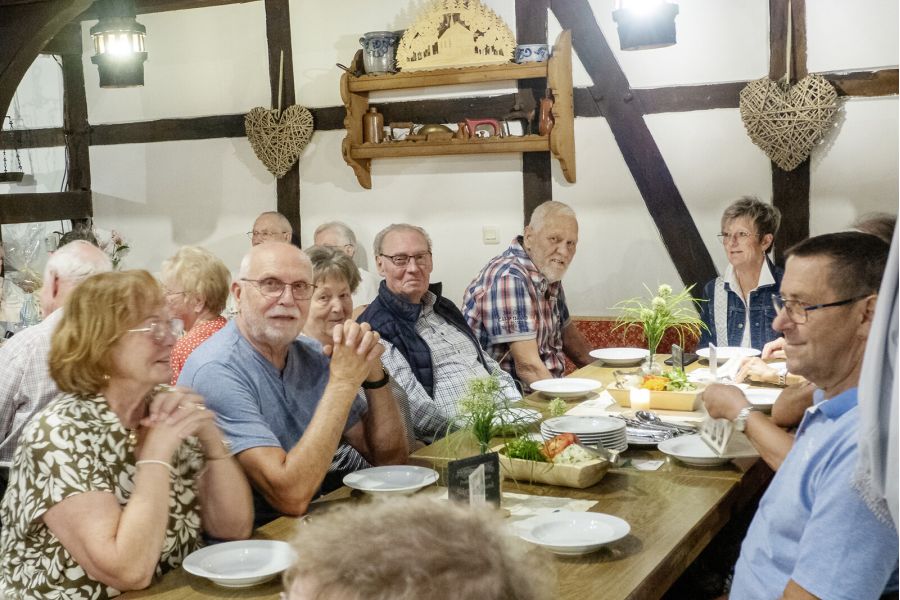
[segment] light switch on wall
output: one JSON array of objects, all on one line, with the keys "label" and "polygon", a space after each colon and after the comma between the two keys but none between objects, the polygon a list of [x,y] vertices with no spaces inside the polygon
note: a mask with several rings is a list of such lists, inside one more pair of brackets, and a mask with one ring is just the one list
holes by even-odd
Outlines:
[{"label": "light switch on wall", "polygon": [[497,227],[487,226],[483,226],[483,243],[486,245],[495,245],[499,243],[499,232]]}]

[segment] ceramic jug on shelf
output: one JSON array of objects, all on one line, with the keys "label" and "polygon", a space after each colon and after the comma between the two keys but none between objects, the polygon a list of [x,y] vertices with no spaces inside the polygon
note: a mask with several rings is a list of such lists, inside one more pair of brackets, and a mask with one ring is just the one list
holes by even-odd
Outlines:
[{"label": "ceramic jug on shelf", "polygon": [[389,31],[375,31],[366,33],[358,40],[363,48],[363,64],[366,73],[391,73],[396,71],[395,64],[395,52],[399,38],[396,33]]}]

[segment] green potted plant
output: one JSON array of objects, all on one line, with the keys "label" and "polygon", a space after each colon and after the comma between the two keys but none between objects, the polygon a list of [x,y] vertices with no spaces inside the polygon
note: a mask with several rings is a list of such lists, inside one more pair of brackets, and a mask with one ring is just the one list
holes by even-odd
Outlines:
[{"label": "green potted plant", "polygon": [[645,285],[649,299],[638,297],[623,300],[614,306],[620,313],[613,331],[620,330],[627,331],[633,327],[639,327],[643,332],[650,353],[646,369],[650,373],[659,373],[663,370],[655,361],[658,347],[663,337],[669,329],[676,330],[680,344],[683,348],[687,335],[699,337],[701,331],[707,329],[705,324],[699,317],[694,307],[696,300],[689,294],[693,286],[689,286],[677,294],[673,293],[672,287],[666,284],[660,284],[655,294]]}]

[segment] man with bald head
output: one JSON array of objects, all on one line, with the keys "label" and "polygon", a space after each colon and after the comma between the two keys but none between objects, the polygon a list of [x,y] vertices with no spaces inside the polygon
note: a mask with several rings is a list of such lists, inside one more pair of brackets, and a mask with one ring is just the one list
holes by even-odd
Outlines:
[{"label": "man with bald head", "polygon": [[280,213],[275,211],[268,211],[260,214],[254,222],[252,229],[248,234],[251,239],[252,247],[264,242],[271,241],[276,241],[291,242],[292,228],[288,219]]},{"label": "man with bald head", "polygon": [[570,319],[561,281],[574,257],[578,240],[578,225],[574,211],[562,202],[547,201],[536,208],[522,236],[516,237],[504,253],[490,260],[466,290],[463,300],[463,312],[469,325],[478,337],[481,344],[505,369],[524,384],[564,375],[566,355],[579,367],[592,362],[587,342]]},{"label": "man with bald head", "polygon": [[377,296],[379,280],[376,276],[359,266],[356,260],[357,244],[356,235],[350,227],[341,221],[331,221],[318,226],[314,233],[314,245],[323,246],[343,253],[350,257],[357,264],[360,277],[360,282],[352,296],[353,307],[358,307],[369,304]]},{"label": "man with bald head", "polygon": [[[231,285],[240,309],[238,316],[191,353],[177,382],[204,395],[254,488],[257,525],[283,514],[303,515],[312,499],[321,491],[340,484],[339,480],[322,485],[339,442],[346,441],[373,465],[403,463],[408,455],[402,420],[380,361],[383,349],[369,325],[348,321],[334,328],[332,344],[324,349],[311,338],[299,337],[308,315],[313,291],[311,262],[301,250],[283,241],[272,241],[253,247],[242,261],[238,280]],[[358,392],[361,385],[365,390],[365,398]]]},{"label": "man with bald head", "polygon": [[41,308],[45,318],[40,324],[22,330],[0,347],[0,498],[5,490],[8,466],[11,462],[21,430],[34,414],[51,402],[59,393],[56,383],[50,376],[47,362],[53,333],[62,318],[62,306],[69,295],[83,280],[96,273],[107,272],[112,268],[110,260],[102,250],[85,241],[78,240],[65,245],[50,256],[45,267],[41,292]]}]

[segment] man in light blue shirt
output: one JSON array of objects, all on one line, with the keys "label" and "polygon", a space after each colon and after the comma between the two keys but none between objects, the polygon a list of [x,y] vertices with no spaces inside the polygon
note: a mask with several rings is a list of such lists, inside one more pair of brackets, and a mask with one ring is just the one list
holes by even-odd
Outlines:
[{"label": "man in light blue shirt", "polygon": [[806,377],[818,387],[814,405],[805,414],[792,447],[761,502],[742,546],[729,599],[822,598],[856,600],[879,597],[885,589],[895,589],[899,539],[893,526],[876,518],[850,484],[857,457],[857,431],[859,416],[856,391],[864,351],[875,308],[877,293],[888,253],[888,245],[874,236],[851,232],[812,237],[789,250],[780,296],[775,298],[777,314],[773,327],[784,335],[788,370]]}]

